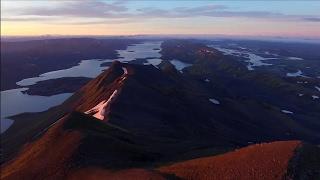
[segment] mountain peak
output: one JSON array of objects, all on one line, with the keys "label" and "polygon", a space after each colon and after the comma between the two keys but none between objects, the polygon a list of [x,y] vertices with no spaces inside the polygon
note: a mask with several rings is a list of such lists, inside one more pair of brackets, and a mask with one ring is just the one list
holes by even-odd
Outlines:
[{"label": "mountain peak", "polygon": [[174,65],[167,60],[163,60],[159,65],[160,69],[165,72],[167,73],[176,74],[178,72]]},{"label": "mountain peak", "polygon": [[84,86],[75,96],[80,96],[77,104],[76,110],[91,115],[96,118],[102,120],[107,120],[107,115],[109,111],[110,106],[113,102],[120,92],[122,87],[127,79],[129,75],[129,71],[125,64],[118,62],[120,61],[116,61],[112,63],[109,69],[104,72]]}]

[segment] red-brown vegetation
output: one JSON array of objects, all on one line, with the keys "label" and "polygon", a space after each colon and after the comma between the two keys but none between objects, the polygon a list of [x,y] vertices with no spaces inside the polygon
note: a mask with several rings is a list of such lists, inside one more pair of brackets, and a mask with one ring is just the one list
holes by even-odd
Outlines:
[{"label": "red-brown vegetation", "polygon": [[159,168],[159,171],[163,173],[173,174],[183,179],[195,179],[199,180],[214,179],[220,180],[227,179],[247,180],[248,179],[269,179],[271,180],[282,179],[285,175],[287,171],[289,161],[293,156],[296,149],[301,143],[300,141],[278,141],[280,142],[266,143],[254,145],[225,154],[212,157],[201,158],[178,163],[172,165]]},{"label": "red-brown vegetation", "polygon": [[29,144],[27,144],[17,156],[3,166],[1,174],[1,179],[45,179],[49,178],[54,179],[58,179],[66,174],[68,170],[68,161],[76,148],[78,147],[80,139],[82,138],[80,132],[76,131],[69,132],[63,130],[62,126],[64,121],[67,117],[66,117],[59,120],[57,124],[48,129],[48,131],[39,139]]},{"label": "red-brown vegetation", "polygon": [[160,174],[154,171],[147,170],[143,169],[131,169],[114,171],[110,170],[106,170],[97,168],[85,168],[87,169],[82,169],[75,172],[70,175],[67,179],[72,180],[93,180],[102,179],[123,180],[164,180],[167,178],[165,178]]}]

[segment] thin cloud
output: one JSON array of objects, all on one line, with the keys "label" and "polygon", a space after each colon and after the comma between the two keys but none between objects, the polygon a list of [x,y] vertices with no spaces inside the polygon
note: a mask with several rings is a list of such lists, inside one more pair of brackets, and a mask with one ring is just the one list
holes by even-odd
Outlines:
[{"label": "thin cloud", "polygon": [[218,6],[213,5],[209,6],[202,6],[190,8],[182,7],[178,7],[171,10],[166,10],[155,8],[147,8],[139,9],[139,14],[136,15],[138,16],[148,18],[176,18],[197,17],[201,16],[208,17],[230,17],[253,18],[275,19],[284,20],[291,20],[304,19],[305,17],[304,16],[294,15],[288,15],[280,13],[276,13],[264,11],[235,11],[229,10],[229,8],[225,6]]},{"label": "thin cloud", "polygon": [[[288,21],[297,21],[320,22],[320,18],[315,16],[293,15],[263,11],[233,11],[226,6],[220,5],[210,5],[194,7],[178,7],[170,9],[165,9],[150,7],[132,10],[127,7],[127,1],[104,2],[96,0],[86,0],[82,1],[67,1],[59,6],[42,8],[44,7],[36,7],[25,9],[20,9],[17,17],[5,17],[0,20],[9,21],[37,21],[46,20],[46,18],[55,17],[64,20],[67,18],[80,18],[87,19],[87,21],[80,21],[79,22],[72,21],[76,24],[101,24],[110,22],[114,24],[119,23],[129,23],[130,21],[135,22],[139,19],[147,20],[157,18],[178,18],[207,17],[217,18],[221,17],[250,18],[254,18]],[[25,16],[35,16],[40,18],[28,18]],[[109,19],[115,19],[112,21]],[[126,19],[125,21],[121,19]]]},{"label": "thin cloud", "polygon": [[36,21],[38,22],[45,21],[59,21],[60,19],[61,18],[43,17],[1,17],[1,21],[17,22],[23,22],[34,21],[32,22]]},{"label": "thin cloud", "polygon": [[305,21],[314,22],[320,22],[320,17],[311,17],[307,18],[304,18]]},{"label": "thin cloud", "polygon": [[66,22],[59,22],[59,24],[77,25],[87,25],[104,24],[109,24],[107,25],[114,24],[123,24],[136,23],[140,23],[138,22],[142,23],[141,21],[128,19],[113,19],[109,20],[104,20],[88,21],[82,21]]},{"label": "thin cloud", "polygon": [[56,7],[52,8],[39,8],[41,7],[33,8],[26,9],[22,11],[21,11],[20,15],[27,15],[48,16],[63,16],[84,17],[89,17],[87,18],[93,17],[95,18],[100,17],[104,17],[111,16],[114,14],[122,12],[126,12],[129,8],[125,7],[123,3],[109,3],[97,1],[91,1],[85,0],[87,1],[70,1],[72,2],[67,1],[61,6]]},{"label": "thin cloud", "polygon": [[16,17],[1,17],[1,21],[9,21],[13,22],[16,21],[43,21],[43,19],[41,18],[30,18]]}]

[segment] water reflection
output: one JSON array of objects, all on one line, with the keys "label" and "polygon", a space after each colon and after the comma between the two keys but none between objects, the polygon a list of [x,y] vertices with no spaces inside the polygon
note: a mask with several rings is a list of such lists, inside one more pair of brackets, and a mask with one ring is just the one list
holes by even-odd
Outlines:
[{"label": "water reflection", "polygon": [[61,104],[64,100],[72,95],[72,93],[67,93],[50,96],[33,96],[24,94],[21,92],[27,90],[27,88],[18,88],[20,89],[15,89],[3,91],[1,93],[1,133],[5,131],[6,129],[10,127],[13,122],[12,120],[5,118],[11,116],[25,112],[39,112],[44,111],[50,108],[51,107]]}]

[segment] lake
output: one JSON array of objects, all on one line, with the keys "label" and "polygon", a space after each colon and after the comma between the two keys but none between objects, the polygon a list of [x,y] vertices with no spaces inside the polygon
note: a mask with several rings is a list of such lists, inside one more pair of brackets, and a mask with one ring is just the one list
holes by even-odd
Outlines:
[{"label": "lake", "polygon": [[15,122],[7,117],[27,112],[41,112],[58,105],[65,101],[69,97],[73,94],[71,93],[67,93],[59,94],[51,96],[46,96],[28,95],[21,92],[27,90],[26,86],[33,85],[41,81],[66,77],[86,77],[93,78],[97,76],[104,70],[109,67],[101,67],[101,63],[110,62],[117,60],[121,62],[125,63],[129,62],[138,58],[151,58],[147,61],[152,63],[149,64],[155,65],[160,64],[162,60],[160,60],[161,54],[159,53],[161,44],[162,42],[158,41],[156,42],[145,42],[140,44],[136,44],[128,46],[126,50],[118,50],[119,58],[115,59],[99,59],[83,60],[76,66],[66,69],[48,72],[35,77],[29,78],[24,79],[16,83],[18,85],[22,87],[20,88],[3,91],[1,91],[1,133],[5,132],[5,131]]}]

